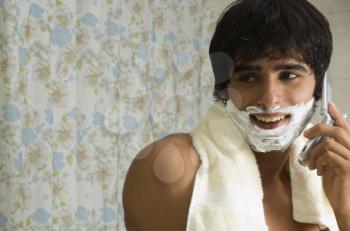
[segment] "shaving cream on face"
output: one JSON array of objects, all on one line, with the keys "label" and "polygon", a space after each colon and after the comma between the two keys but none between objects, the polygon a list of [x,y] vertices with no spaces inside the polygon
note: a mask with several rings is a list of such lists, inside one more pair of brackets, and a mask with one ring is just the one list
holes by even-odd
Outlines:
[{"label": "shaving cream on face", "polygon": [[[233,102],[229,99],[227,102],[226,108],[230,115],[233,121],[247,140],[251,147],[254,151],[263,153],[277,150],[282,151],[286,150],[300,134],[304,129],[306,125],[310,120],[314,111],[314,98],[312,98],[309,102],[286,107],[280,107],[278,106],[271,109],[264,110],[256,106],[248,106],[245,110],[241,111],[237,109]],[[251,122],[250,114],[278,113],[285,113],[290,115],[289,122],[274,129],[263,129]]]}]

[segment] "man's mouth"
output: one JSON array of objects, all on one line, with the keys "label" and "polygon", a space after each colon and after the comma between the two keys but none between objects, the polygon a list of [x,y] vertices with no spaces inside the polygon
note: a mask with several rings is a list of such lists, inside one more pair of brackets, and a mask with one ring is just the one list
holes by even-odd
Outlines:
[{"label": "man's mouth", "polygon": [[275,113],[270,113],[272,114],[265,113],[267,114],[250,114],[250,119],[252,123],[263,129],[273,129],[288,123],[291,117],[291,114]]}]

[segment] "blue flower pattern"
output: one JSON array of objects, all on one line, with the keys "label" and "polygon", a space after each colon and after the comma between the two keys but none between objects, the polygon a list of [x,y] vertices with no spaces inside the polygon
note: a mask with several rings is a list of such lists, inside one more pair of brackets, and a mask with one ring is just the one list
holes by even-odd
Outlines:
[{"label": "blue flower pattern", "polygon": [[42,15],[44,11],[44,9],[37,4],[33,3],[32,3],[29,10],[29,15],[36,18],[40,18]]},{"label": "blue flower pattern", "polygon": [[61,48],[65,46],[67,43],[71,42],[73,36],[70,30],[66,28],[65,28],[58,27],[54,29],[51,34],[51,41],[52,45],[57,46]]},{"label": "blue flower pattern", "polygon": [[41,208],[37,209],[32,215],[32,217],[31,215],[33,221],[40,224],[44,224],[48,223],[51,216],[47,211]]}]

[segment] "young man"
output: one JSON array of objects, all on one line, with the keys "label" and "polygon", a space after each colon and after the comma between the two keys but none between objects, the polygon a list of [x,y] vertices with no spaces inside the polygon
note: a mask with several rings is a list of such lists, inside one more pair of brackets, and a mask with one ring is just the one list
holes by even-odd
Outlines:
[{"label": "young man", "polygon": [[[218,99],[191,134],[174,134],[150,144],[139,153],[131,165],[125,181],[123,197],[127,230],[216,230],[333,230],[350,231],[350,126],[333,103],[329,103],[329,111],[335,122],[334,126],[320,124],[308,125],[315,103],[320,99],[324,75],[329,65],[332,51],[332,38],[328,22],[321,13],[305,0],[241,0],[230,5],[219,19],[209,50],[215,78],[214,96]],[[306,141],[303,135],[309,139],[322,135],[328,137],[311,149],[307,168],[297,164],[297,157]]]}]

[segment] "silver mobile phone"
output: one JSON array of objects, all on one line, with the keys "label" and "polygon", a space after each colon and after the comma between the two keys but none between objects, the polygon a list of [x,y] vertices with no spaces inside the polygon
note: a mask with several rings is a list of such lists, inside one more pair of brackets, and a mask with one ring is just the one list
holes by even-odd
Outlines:
[{"label": "silver mobile phone", "polygon": [[[332,100],[332,86],[329,71],[326,71],[323,84],[321,103],[320,113],[321,119],[321,123],[329,125],[334,125],[334,121],[330,115],[328,111],[328,102]],[[299,155],[298,160],[301,165],[306,167],[308,163],[309,153],[309,152],[313,147],[324,139],[324,137],[322,136],[318,136],[308,141],[305,145],[301,151]]]}]

